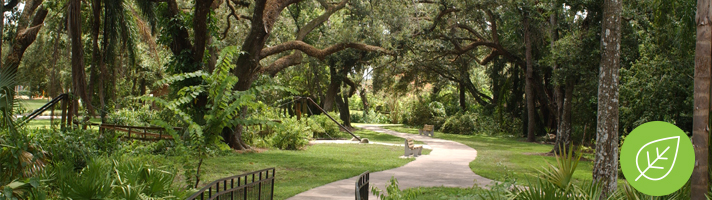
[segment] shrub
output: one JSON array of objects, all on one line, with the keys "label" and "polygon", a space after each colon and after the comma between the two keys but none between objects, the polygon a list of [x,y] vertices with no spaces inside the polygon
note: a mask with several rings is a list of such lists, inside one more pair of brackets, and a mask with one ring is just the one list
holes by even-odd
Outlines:
[{"label": "shrub", "polygon": [[454,115],[447,118],[443,124],[441,128],[441,132],[469,135],[474,133],[476,125],[477,115],[473,114],[469,112],[461,113],[463,112],[459,112]]},{"label": "shrub", "polygon": [[156,111],[150,110],[147,106],[143,106],[137,109],[129,108],[124,108],[112,113],[108,114],[106,119],[106,123],[111,124],[119,125],[136,126],[150,126],[150,123],[152,120],[159,119],[159,115]]},{"label": "shrub", "polygon": [[68,199],[137,199],[172,198],[185,198],[187,193],[173,185],[173,181],[175,177],[175,170],[166,169],[163,167],[156,167],[144,164],[140,164],[140,162],[129,158],[120,158],[116,160],[103,158],[97,158],[90,161],[88,167],[77,170],[70,164],[60,163],[55,167],[56,181],[55,183],[58,187],[60,197]]},{"label": "shrub", "polygon": [[417,100],[410,101],[405,103],[405,109],[400,112],[401,118],[401,122],[408,125],[417,126],[422,126],[425,124],[435,125],[435,128],[442,127],[443,123],[445,122],[447,117],[444,106],[442,103],[435,101],[431,101],[424,97]]},{"label": "shrub", "polygon": [[76,168],[80,169],[85,167],[91,158],[105,153],[100,150],[101,145],[102,147],[114,146],[110,148],[115,149],[117,144],[99,144],[101,143],[97,134],[93,133],[89,130],[75,129],[60,130],[38,129],[34,131],[34,135],[38,142],[47,152],[49,160],[53,162],[62,162],[73,165]]},{"label": "shrub", "polygon": [[271,139],[271,144],[275,147],[284,150],[295,150],[304,148],[308,143],[309,139],[312,134],[311,128],[305,124],[306,120],[301,121],[297,121],[295,117],[285,119],[281,125],[276,126],[274,134]]},{"label": "shrub", "polygon": [[[310,128],[313,133],[315,138],[342,138],[346,136],[340,131],[340,127],[335,122],[328,118],[328,116],[322,114],[320,115],[314,115],[310,116],[307,119]],[[336,122],[343,123],[343,121],[335,117]],[[338,116],[338,114],[334,113],[330,113],[331,116]]]}]

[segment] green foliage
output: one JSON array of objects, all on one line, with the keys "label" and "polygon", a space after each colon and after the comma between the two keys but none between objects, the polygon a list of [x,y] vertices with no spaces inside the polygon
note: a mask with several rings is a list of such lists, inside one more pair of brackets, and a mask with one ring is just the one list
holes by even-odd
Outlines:
[{"label": "green foliage", "polygon": [[548,167],[542,171],[538,171],[542,174],[543,179],[561,188],[566,188],[570,187],[573,175],[578,165],[580,159],[582,155],[581,151],[574,151],[574,145],[570,145],[568,151],[563,147],[559,148],[558,156],[555,156],[556,160],[556,165],[548,164]]},{"label": "green foliage", "polygon": [[385,124],[391,123],[391,120],[388,115],[381,114],[380,112],[376,112],[373,108],[368,111],[356,112],[351,112],[351,122],[354,123]]},{"label": "green foliage", "polygon": [[[306,118],[307,122],[313,133],[315,138],[342,138],[346,137],[346,134],[342,133],[339,126],[335,122],[330,119],[324,113],[319,115],[313,115]],[[344,122],[338,118],[334,118],[339,124]],[[338,116],[338,114],[334,112],[330,113],[331,116]]]},{"label": "green foliage", "polygon": [[71,164],[59,163],[56,168],[56,183],[60,192],[60,196],[64,198],[77,199],[129,199],[133,200],[157,198],[168,199],[178,199],[183,198],[188,194],[173,186],[173,181],[175,177],[175,173],[167,171],[161,168],[139,163],[141,161],[125,158],[121,158],[118,160],[112,160],[104,158],[96,158],[89,162],[89,164],[84,168],[77,170]]},{"label": "green foliage", "polygon": [[408,200],[415,199],[420,191],[414,190],[409,190],[403,191],[399,189],[398,182],[395,177],[391,177],[391,178],[386,185],[386,191],[383,191],[376,187],[372,187],[371,190],[372,194],[378,197],[382,200]]},{"label": "green foliage", "polygon": [[463,113],[459,112],[447,118],[445,122],[442,126],[441,131],[448,133],[461,134],[468,135],[476,133],[474,128],[478,126],[477,122],[478,116],[472,113],[468,112]]},{"label": "green foliage", "polygon": [[150,126],[152,121],[159,119],[158,112],[151,109],[147,106],[142,106],[136,109],[132,108],[124,108],[111,113],[107,115],[106,123],[110,124],[132,126]]},{"label": "green foliage", "polygon": [[284,119],[282,124],[275,127],[275,132],[271,139],[271,142],[274,147],[285,150],[296,150],[304,148],[308,143],[309,139],[313,135],[312,130],[310,126],[306,125],[307,120],[297,121],[295,117]]},{"label": "green foliage", "polygon": [[404,110],[400,112],[401,116],[402,123],[415,126],[423,126],[424,124],[435,125],[436,129],[443,126],[442,125],[445,121],[446,115],[443,104],[439,102],[435,101],[430,101],[427,97],[422,97],[417,100],[412,100],[405,103]]}]

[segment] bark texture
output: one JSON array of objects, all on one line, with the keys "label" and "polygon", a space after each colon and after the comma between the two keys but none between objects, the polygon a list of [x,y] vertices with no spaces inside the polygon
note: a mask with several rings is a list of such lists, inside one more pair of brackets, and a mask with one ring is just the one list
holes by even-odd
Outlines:
[{"label": "bark texture", "polygon": [[[81,34],[81,0],[70,0],[68,8],[69,9],[68,28],[71,40],[72,54],[71,59],[73,87],[73,92],[76,96],[80,97],[85,107],[90,115],[93,114],[93,110],[90,97],[87,93],[86,88],[87,87],[86,80],[86,76],[84,68],[84,55]],[[75,111],[77,106],[75,105]]]},{"label": "bark texture", "polygon": [[536,118],[535,97],[533,85],[533,63],[531,51],[532,51],[530,35],[529,20],[529,15],[525,13],[523,18],[524,34],[525,49],[526,71],[526,79],[525,88],[527,108],[528,121],[527,130],[527,142],[534,142],[536,134],[535,129],[536,125],[535,116]]},{"label": "bark texture", "polygon": [[617,187],[618,167],[618,152],[619,139],[618,135],[619,113],[619,98],[618,87],[620,60],[620,45],[621,33],[620,29],[621,19],[622,1],[618,0],[604,0],[601,41],[602,53],[599,75],[597,121],[596,150],[595,160],[593,170],[593,180],[603,185],[601,199],[605,198],[610,194],[615,191]]},{"label": "bark texture", "polygon": [[[2,67],[6,67],[13,71],[17,71],[25,51],[35,40],[38,33],[43,25],[43,23],[48,12],[45,8],[41,6],[44,0],[29,0],[25,2],[23,10],[17,25],[16,34],[13,41],[11,41],[9,52]],[[11,4],[5,5],[5,10],[9,10],[17,4],[17,1],[13,1],[12,7],[7,6]]]},{"label": "bark texture", "polygon": [[710,7],[712,5],[710,0],[698,0],[696,20],[697,28],[697,37],[695,55],[694,86],[694,100],[693,121],[693,132],[692,141],[695,153],[695,164],[691,180],[691,199],[700,200],[706,199],[706,194],[709,190],[709,161],[708,155],[709,137],[709,122],[710,100],[710,84],[712,61],[711,55],[712,51],[711,41],[712,39],[712,31]]}]

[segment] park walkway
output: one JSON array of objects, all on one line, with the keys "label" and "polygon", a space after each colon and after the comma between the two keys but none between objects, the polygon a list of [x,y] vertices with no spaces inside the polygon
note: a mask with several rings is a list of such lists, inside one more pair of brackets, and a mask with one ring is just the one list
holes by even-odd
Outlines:
[{"label": "park walkway", "polygon": [[[429,155],[422,155],[415,160],[401,167],[383,171],[370,173],[370,186],[376,186],[385,192],[385,185],[392,176],[398,180],[400,189],[410,188],[423,186],[428,187],[442,186],[449,187],[471,187],[475,184],[482,186],[489,185],[492,181],[473,173],[469,166],[470,162],[475,159],[477,155],[477,151],[463,144],[447,140],[440,139],[388,130],[377,126],[361,126],[361,128],[377,132],[384,133],[403,138],[410,137],[416,140],[424,142],[433,149]],[[355,196],[355,183],[358,176],[330,183],[301,193],[287,199],[292,200],[335,199],[353,200]],[[368,199],[377,199],[375,196],[371,195]]]}]

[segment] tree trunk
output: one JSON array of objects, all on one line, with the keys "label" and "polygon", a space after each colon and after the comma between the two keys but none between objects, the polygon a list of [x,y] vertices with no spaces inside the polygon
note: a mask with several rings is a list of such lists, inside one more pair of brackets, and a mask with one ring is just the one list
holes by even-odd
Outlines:
[{"label": "tree trunk", "polygon": [[535,130],[536,126],[536,118],[535,120],[536,113],[534,101],[535,101],[534,95],[533,80],[533,64],[531,51],[532,51],[531,43],[530,39],[529,20],[529,15],[525,13],[523,18],[524,34],[525,49],[526,65],[526,83],[525,88],[527,107],[528,118],[527,135],[527,142],[534,142],[536,134]]},{"label": "tree trunk", "polygon": [[708,156],[709,136],[710,85],[712,61],[711,55],[712,51],[712,24],[711,26],[712,15],[710,8],[711,4],[710,0],[698,0],[696,21],[697,25],[697,37],[695,55],[694,88],[694,101],[693,124],[693,133],[692,140],[695,152],[696,162],[691,179],[691,199],[700,200],[706,199],[706,195],[709,190],[709,160]]},{"label": "tree trunk", "polygon": [[367,92],[365,88],[362,88],[359,93],[359,95],[362,101],[363,106],[363,110],[364,112],[368,112],[370,109],[369,110],[369,105],[367,97]]},{"label": "tree trunk", "polygon": [[622,2],[618,0],[605,0],[603,8],[602,36],[602,50],[598,90],[598,106],[596,150],[595,160],[593,170],[593,180],[603,185],[601,199],[603,199],[616,190],[617,186],[618,168],[618,152],[619,140],[618,130],[619,120],[618,88],[620,57],[620,44],[621,34],[620,30],[621,18]]},{"label": "tree trunk", "polygon": [[[350,122],[350,112],[348,102],[348,98],[349,98],[348,94],[340,94],[335,98],[337,106],[338,104],[340,118],[343,122],[343,125],[348,128],[352,128],[352,126]],[[346,93],[345,89],[342,93]]]},{"label": "tree trunk", "polygon": [[[90,79],[89,86],[87,90],[88,95],[93,95],[94,88],[98,88],[99,92],[100,107],[98,109],[101,116],[102,122],[104,121],[104,112],[102,111],[104,108],[104,93],[103,89],[104,85],[103,82],[104,78],[103,75],[105,72],[104,70],[100,70],[102,64],[103,66],[103,61],[101,49],[99,47],[99,36],[101,21],[101,14],[102,0],[92,0],[92,25],[91,29],[92,43],[92,60],[90,74]],[[93,103],[92,101],[87,103]]]},{"label": "tree trunk", "polygon": [[338,73],[337,72],[336,68],[332,66],[329,67],[330,71],[330,83],[327,90],[326,95],[326,96],[323,101],[324,106],[323,107],[326,112],[330,112],[333,111],[334,102],[337,97],[341,84],[341,80]]},{"label": "tree trunk", "polygon": [[[79,96],[88,112],[89,116],[93,115],[93,110],[91,104],[91,100],[86,91],[86,77],[84,69],[84,60],[81,34],[81,0],[70,0],[68,8],[69,12],[68,29],[72,44],[72,71],[73,87],[75,95]],[[78,105],[75,105],[75,111]]]},{"label": "tree trunk", "polygon": [[[54,40],[53,49],[51,69],[52,69],[50,73],[49,94],[51,97],[55,97],[59,95],[58,92],[59,91],[61,91],[61,85],[59,82],[58,76],[59,72],[59,68],[57,65],[57,61],[59,58],[59,31],[55,31],[55,35]],[[60,86],[59,90],[58,89]]]},{"label": "tree trunk", "polygon": [[466,98],[466,94],[465,96],[466,90],[464,84],[460,83],[458,84],[459,96],[459,102],[461,109],[463,112],[467,111]]},{"label": "tree trunk", "polygon": [[570,138],[572,130],[571,121],[573,90],[574,88],[573,81],[567,81],[564,93],[560,93],[563,97],[563,101],[561,105],[561,111],[558,124],[556,141],[553,152],[557,154],[561,152],[563,147],[564,151],[568,150],[570,144]]},{"label": "tree trunk", "polygon": [[[569,141],[571,130],[571,119],[570,119],[572,91],[574,87],[571,87],[571,92],[567,91],[566,94],[562,93],[562,83],[554,85],[554,102],[556,106],[555,116],[557,125],[556,128],[556,141],[552,153],[558,154],[563,151],[561,149],[562,146],[564,151],[568,149]],[[550,35],[551,39],[550,44],[552,52],[554,51],[554,46],[558,38],[558,33],[557,4],[552,2],[551,8],[552,10],[550,17]],[[554,72],[558,71],[558,64],[554,62],[552,68]],[[568,106],[565,102],[568,96]],[[569,86],[566,85],[568,91]],[[567,97],[563,96],[567,95]]]},{"label": "tree trunk", "polygon": [[[245,129],[245,126],[238,124],[238,125],[231,129],[230,127],[224,127],[222,131],[222,136],[224,140],[224,142],[228,144],[232,149],[239,150],[246,150],[251,148],[246,144],[244,142],[242,139],[242,134]],[[243,119],[246,118],[247,110],[247,106],[242,106],[244,107],[240,108],[240,112],[239,117]]]}]

